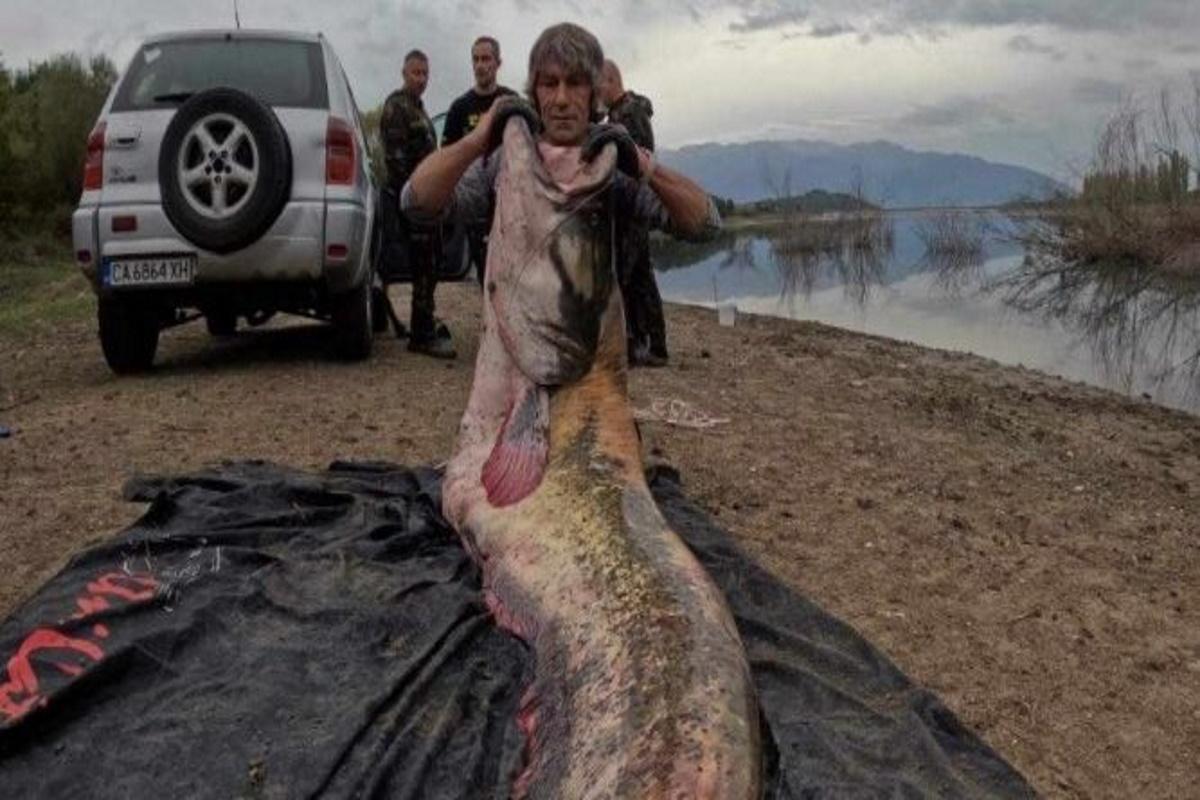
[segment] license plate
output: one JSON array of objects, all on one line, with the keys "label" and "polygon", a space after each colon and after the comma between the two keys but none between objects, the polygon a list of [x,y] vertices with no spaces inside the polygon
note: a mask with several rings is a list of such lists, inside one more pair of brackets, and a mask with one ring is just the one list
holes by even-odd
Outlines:
[{"label": "license plate", "polygon": [[160,285],[180,285],[191,284],[194,280],[196,257],[191,255],[184,256],[166,256],[108,260],[105,281],[106,285],[114,287]]}]

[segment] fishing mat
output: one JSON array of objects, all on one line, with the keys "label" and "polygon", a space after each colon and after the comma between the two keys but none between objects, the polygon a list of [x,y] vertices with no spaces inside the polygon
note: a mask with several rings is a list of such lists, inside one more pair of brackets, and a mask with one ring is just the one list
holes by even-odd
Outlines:
[{"label": "fishing mat", "polygon": [[[440,514],[439,474],[380,464],[337,464],[317,475],[263,463],[237,463],[183,477],[132,480],[125,489],[128,499],[150,504],[144,516],[121,536],[81,554],[0,626],[0,796],[7,798],[506,798],[521,763],[523,740],[515,719],[532,660],[524,645],[494,626],[481,597],[479,573]],[[1031,797],[1021,776],[960,723],[933,694],[916,686],[860,635],[757,567],[683,492],[676,473],[659,469],[651,484],[662,511],[728,596],[752,666],[764,716],[768,797]]]}]

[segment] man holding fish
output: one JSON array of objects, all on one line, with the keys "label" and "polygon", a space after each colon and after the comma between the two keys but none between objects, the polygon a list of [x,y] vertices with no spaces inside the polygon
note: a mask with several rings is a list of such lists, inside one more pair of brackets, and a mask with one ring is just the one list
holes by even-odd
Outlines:
[{"label": "man holding fish", "polygon": [[[656,228],[688,238],[708,238],[719,230],[721,218],[706,191],[686,177],[655,162],[651,152],[638,147],[623,129],[590,124],[599,116],[600,99],[599,92],[600,70],[587,64],[581,37],[574,30],[595,41],[591,34],[578,27],[563,25],[548,29],[531,51],[529,76],[526,91],[542,129],[541,138],[552,145],[563,147],[584,147],[585,157],[597,153],[603,142],[614,141],[621,152],[616,192],[625,203],[618,203],[617,213],[628,213]],[[499,97],[474,130],[460,140],[433,153],[423,160],[405,187],[400,205],[411,218],[428,219],[446,212],[469,219],[487,215],[499,163],[482,161],[498,123],[529,108],[516,97]]]},{"label": "man holding fish", "polygon": [[525,757],[510,791],[514,798],[751,800],[762,796],[762,743],[755,687],[734,620],[718,588],[661,515],[647,486],[627,386],[627,341],[614,264],[614,220],[624,216],[693,240],[715,233],[721,221],[707,194],[690,179],[655,164],[622,127],[592,125],[603,58],[598,41],[579,26],[564,23],[545,30],[531,51],[527,91],[537,110],[514,98],[499,99],[472,134],[423,160],[403,190],[402,208],[420,220],[448,211],[475,215],[494,200],[495,214],[485,273],[483,324],[471,393],[442,485],[443,511],[482,570],[484,597],[498,625],[529,644],[535,669],[515,720],[525,736]]}]

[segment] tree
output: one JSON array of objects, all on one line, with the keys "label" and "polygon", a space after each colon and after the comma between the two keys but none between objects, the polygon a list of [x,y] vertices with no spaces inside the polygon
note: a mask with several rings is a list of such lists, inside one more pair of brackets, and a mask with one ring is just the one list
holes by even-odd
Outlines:
[{"label": "tree", "polygon": [[5,218],[16,225],[45,224],[51,215],[65,216],[65,210],[76,202],[81,191],[82,171],[87,137],[116,78],[115,66],[104,56],[93,58],[86,67],[77,55],[66,54],[32,65],[10,77],[5,70],[0,77],[0,203],[6,210]]}]

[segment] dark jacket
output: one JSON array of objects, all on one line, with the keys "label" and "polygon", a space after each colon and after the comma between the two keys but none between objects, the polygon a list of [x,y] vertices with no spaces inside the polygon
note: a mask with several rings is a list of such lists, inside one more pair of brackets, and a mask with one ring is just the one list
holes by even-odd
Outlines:
[{"label": "dark jacket", "polygon": [[617,102],[609,108],[608,121],[625,127],[636,144],[647,150],[654,151],[654,135],[650,120],[653,115],[653,107],[650,99],[631,91],[626,91]]},{"label": "dark jacket", "polygon": [[380,120],[380,131],[388,177],[388,184],[398,192],[422,160],[436,149],[436,137],[433,126],[420,99],[402,88],[392,93],[385,102]]}]

